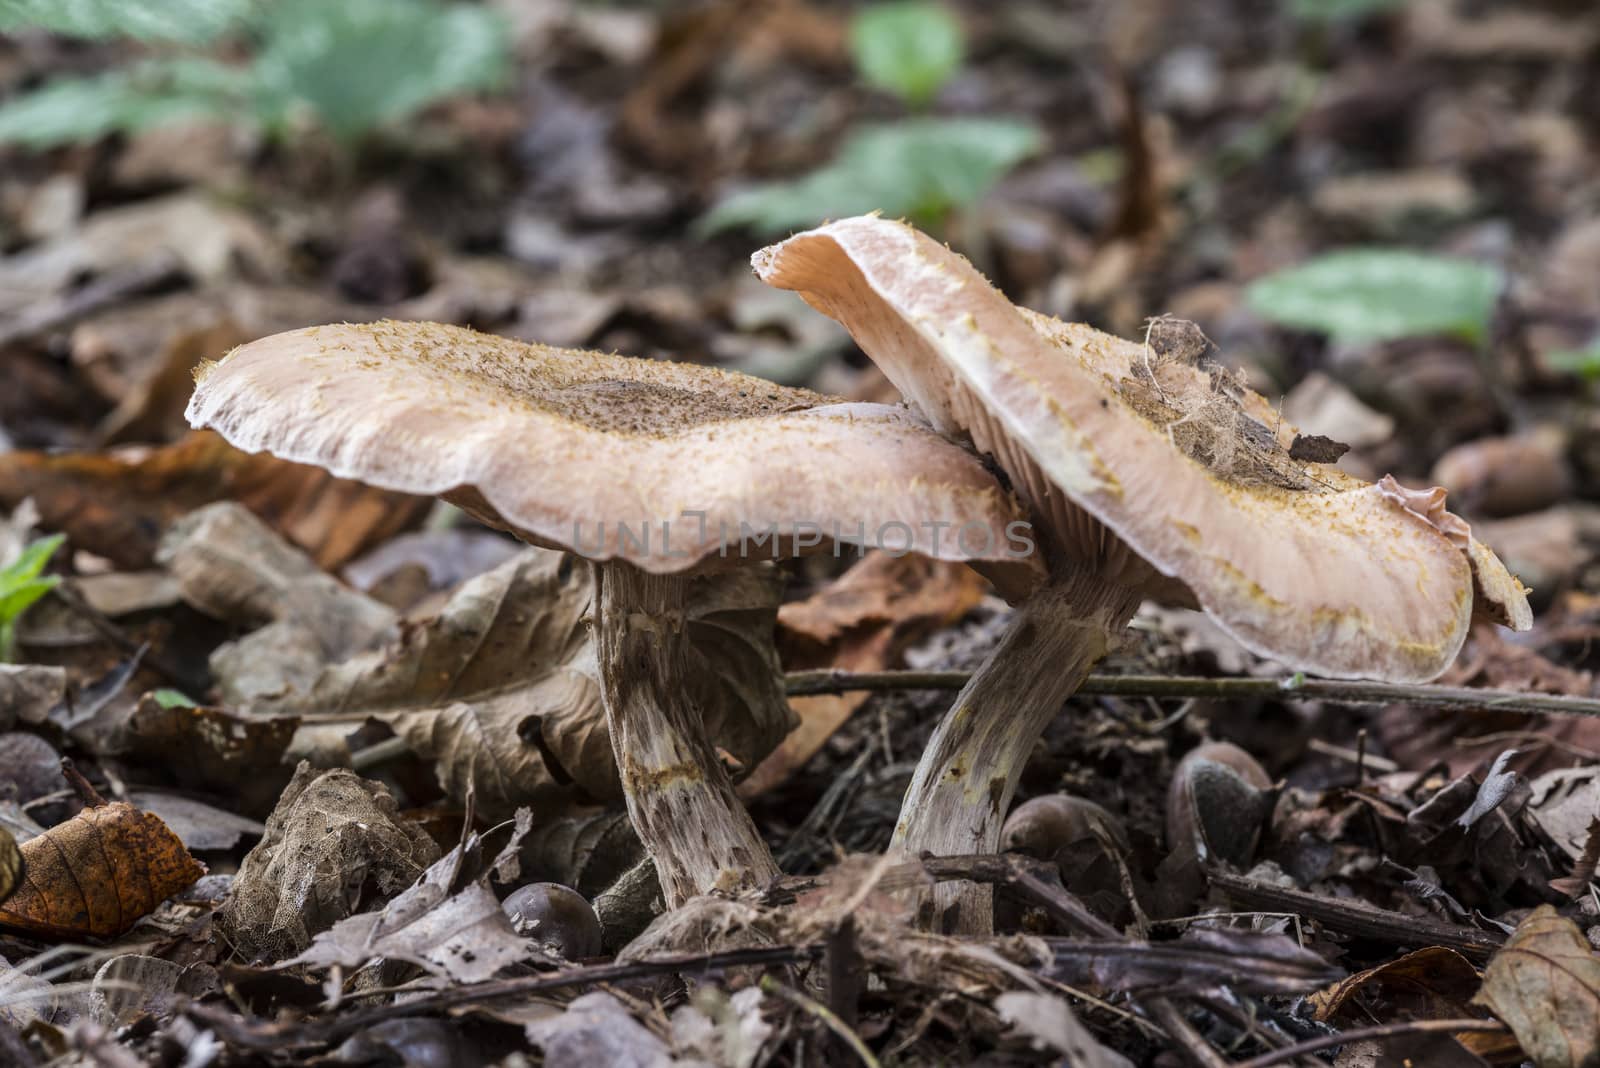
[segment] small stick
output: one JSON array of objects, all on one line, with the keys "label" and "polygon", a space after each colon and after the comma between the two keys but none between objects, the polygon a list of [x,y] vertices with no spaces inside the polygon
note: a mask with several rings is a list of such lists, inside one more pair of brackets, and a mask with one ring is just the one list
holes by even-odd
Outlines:
[{"label": "small stick", "polygon": [[87,807],[100,807],[106,805],[107,801],[77,768],[70,758],[62,757],[61,762],[61,770],[69,785]]},{"label": "small stick", "polygon": [[1416,1034],[1477,1032],[1482,1033],[1503,1033],[1509,1029],[1499,1021],[1474,1018],[1412,1020],[1353,1029],[1330,1035],[1319,1036],[1277,1049],[1237,1064],[1232,1068],[1268,1068],[1323,1049],[1369,1039],[1382,1039]]},{"label": "small stick", "polygon": [[[1081,695],[1174,698],[1326,700],[1355,705],[1377,705],[1405,703],[1467,711],[1505,711],[1600,717],[1600,699],[1561,694],[1525,693],[1474,687],[1399,684],[1344,680],[1311,679],[1298,675],[1280,679],[1090,674],[1076,692]],[[916,689],[960,690],[971,675],[962,671],[905,671],[852,672],[819,670],[788,673],[785,677],[786,692],[791,696],[839,693],[854,691],[890,691]]]}]

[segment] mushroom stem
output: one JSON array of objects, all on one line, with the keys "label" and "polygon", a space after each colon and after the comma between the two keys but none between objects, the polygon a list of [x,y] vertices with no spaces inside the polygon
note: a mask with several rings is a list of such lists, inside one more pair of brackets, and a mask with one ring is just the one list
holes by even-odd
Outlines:
[{"label": "mushroom stem", "polygon": [[[893,845],[912,854],[952,855],[996,852],[1002,826],[1024,764],[1044,729],[1109,648],[1114,635],[1125,627],[1140,603],[1140,594],[1122,585],[1110,583],[1075,565],[1057,566],[1051,581],[1022,603],[996,648],[963,688],[926,747],[903,801]],[[935,887],[920,905],[922,922],[961,934],[984,934],[992,931],[992,887],[955,881]]]},{"label": "mushroom stem", "polygon": [[595,629],[601,689],[612,744],[632,824],[655,865],[665,903],[670,910],[696,894],[765,884],[781,873],[743,806],[704,728],[702,714],[688,687],[686,620],[691,577],[649,574],[625,562],[595,563],[596,594]]}]

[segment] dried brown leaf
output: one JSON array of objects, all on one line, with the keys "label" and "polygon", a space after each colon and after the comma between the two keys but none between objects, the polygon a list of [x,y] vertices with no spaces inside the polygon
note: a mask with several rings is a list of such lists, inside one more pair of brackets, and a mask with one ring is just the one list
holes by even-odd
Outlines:
[{"label": "dried brown leaf", "polygon": [[1378,1017],[1388,1019],[1388,1010],[1399,1009],[1414,1018],[1461,1017],[1464,1007],[1480,987],[1478,970],[1461,953],[1446,947],[1427,947],[1349,976],[1308,997],[1316,1020],[1335,1023],[1351,1015],[1345,1010],[1352,999],[1365,1000],[1382,999],[1383,1012]]},{"label": "dried brown leaf", "polygon": [[221,708],[183,706],[165,707],[150,694],[143,696],[127,725],[123,743],[129,753],[160,764],[180,785],[198,789],[226,790],[253,795],[252,784],[258,781],[276,785],[271,800],[276,800],[276,788],[287,780],[288,770],[280,766],[300,720],[294,717],[269,718],[242,716]]},{"label": "dried brown leaf", "polygon": [[168,827],[154,815],[120,802],[92,806],[19,847],[25,873],[19,886],[0,906],[0,925],[54,938],[112,938],[126,931],[167,898],[195,882],[205,871]]},{"label": "dried brown leaf", "polygon": [[1492,957],[1485,971],[1483,987],[1473,1003],[1485,1006],[1509,1026],[1536,1068],[1595,1068],[1600,1065],[1600,957],[1574,923],[1544,904],[1522,921],[1505,945]]},{"label": "dried brown leaf", "polygon": [[22,451],[0,454],[0,504],[11,508],[28,496],[36,501],[44,528],[66,532],[75,547],[103,555],[127,570],[150,566],[162,531],[181,515],[220,499],[236,499],[312,555],[323,568],[334,568],[420,521],[432,504],[427,499],[376,489],[332,476],[320,469],[236,450],[212,432],[194,431],[173,445],[147,450],[57,454]]},{"label": "dried brown leaf", "polygon": [[[622,797],[597,682],[597,669],[586,619],[592,595],[590,571],[580,562],[550,550],[528,549],[514,559],[463,584],[436,617],[405,628],[397,642],[385,649],[329,666],[307,688],[253,705],[258,713],[369,716],[388,721],[413,749],[436,762],[440,783],[458,802],[474,783],[480,808],[490,815],[507,814],[521,804],[566,806],[584,800]],[[787,732],[792,720],[782,695],[771,637],[779,580],[771,569],[746,568],[696,580],[688,626],[697,660],[689,676],[712,739],[742,768],[752,767]]]}]

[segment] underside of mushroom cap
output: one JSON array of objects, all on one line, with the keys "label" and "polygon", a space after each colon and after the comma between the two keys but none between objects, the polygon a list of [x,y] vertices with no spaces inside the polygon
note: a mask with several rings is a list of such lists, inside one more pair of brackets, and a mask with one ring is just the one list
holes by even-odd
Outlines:
[{"label": "underside of mushroom cap", "polygon": [[[1473,612],[1474,570],[1466,547],[1382,489],[1324,465],[1291,460],[1287,447],[1295,436],[1263,400],[1204,357],[1207,344],[1182,335],[1143,345],[1016,308],[961,257],[905,224],[868,216],[828,224],[761,251],[752,259],[758,276],[772,285],[798,291],[810,305],[843,323],[911,403],[938,429],[992,455],[1032,507],[1057,550],[1124,584],[1154,591],[1160,575],[1183,584],[1196,602],[1253,651],[1327,676],[1416,681],[1434,678],[1455,658]],[[1525,606],[1500,614],[1512,622],[1525,621]]]},{"label": "underside of mushroom cap", "polygon": [[719,369],[534,345],[435,323],[385,322],[320,326],[278,334],[241,347],[201,371],[187,414],[192,425],[214,427],[236,446],[323,467],[340,476],[403,492],[441,495],[531,541],[598,559],[624,559],[648,571],[668,574],[724,559],[773,558],[839,539],[978,564],[1015,593],[1043,569],[1015,536],[1027,513],[974,455],[945,440],[903,407],[850,403]]}]

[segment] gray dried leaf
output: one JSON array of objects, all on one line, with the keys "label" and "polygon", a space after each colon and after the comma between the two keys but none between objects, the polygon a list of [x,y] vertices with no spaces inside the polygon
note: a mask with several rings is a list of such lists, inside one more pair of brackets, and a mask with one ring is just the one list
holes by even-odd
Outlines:
[{"label": "gray dried leaf", "polygon": [[612,1068],[663,1068],[684,1063],[674,1059],[666,1042],[636,1020],[623,1003],[610,993],[596,991],[576,998],[560,1016],[529,1023],[524,1027],[528,1039],[543,1049],[545,1064],[552,1068],[577,1068],[581,1066],[606,1065]]},{"label": "gray dried leaf", "polygon": [[223,501],[200,509],[174,524],[161,543],[157,559],[175,575],[183,601],[202,612],[227,621],[259,628],[237,641],[223,644],[212,654],[210,667],[228,707],[244,709],[308,689],[324,666],[381,645],[395,636],[397,619],[392,609],[342,585],[322,571],[309,556],[294,548],[241,505]]},{"label": "gray dried leaf", "polygon": [[995,1001],[995,1007],[1001,1018],[1031,1040],[1036,1048],[1047,1049],[1062,1055],[1072,1068],[1132,1068],[1132,1062],[1102,1045],[1077,1018],[1066,1000],[1051,994],[1014,991],[1001,994]]},{"label": "gray dried leaf", "polygon": [[277,959],[304,951],[319,932],[379,901],[385,901],[407,888],[440,856],[438,847],[420,827],[400,817],[389,791],[346,770],[319,771],[302,762],[267,822],[265,837],[248,853],[216,918],[223,931],[246,957]]},{"label": "gray dried leaf", "polygon": [[719,987],[707,986],[697,991],[691,1003],[680,1007],[671,1015],[671,1032],[673,1048],[680,1056],[693,1056],[723,1068],[753,1068],[775,1028],[763,1018],[762,1010],[765,997],[760,987],[750,986],[729,995]]},{"label": "gray dried leaf", "polygon": [[244,836],[256,837],[265,833],[265,827],[261,823],[180,795],[159,791],[130,791],[127,800],[139,809],[154,812],[190,850],[223,850],[232,848]]},{"label": "gray dried leaf", "polygon": [[1581,766],[1547,772],[1532,781],[1532,799],[1528,809],[1529,816],[1547,836],[1575,862],[1582,858],[1587,847],[1589,827],[1596,813],[1600,813],[1600,767]]},{"label": "gray dried leaf", "polygon": [[353,969],[377,958],[407,961],[431,973],[462,983],[484,981],[511,963],[528,958],[533,952],[528,940],[517,935],[484,878],[473,882],[457,893],[451,895],[446,887],[454,866],[454,853],[435,863],[420,881],[391,901],[383,910],[350,916],[316,937],[311,947],[288,963],[325,967],[339,964]]},{"label": "gray dried leaf", "polygon": [[1517,773],[1508,769],[1509,762],[1519,753],[1513,748],[1499,754],[1492,765],[1469,808],[1457,820],[1458,825],[1464,828],[1471,828],[1486,815],[1499,807],[1516,787],[1519,781]]},{"label": "gray dried leaf", "polygon": [[123,954],[106,961],[95,974],[89,998],[90,1011],[99,1023],[116,1028],[142,1015],[165,1016],[170,1010],[173,996],[177,990],[182,971],[179,965],[159,958],[134,954]]},{"label": "gray dried leaf", "polygon": [[0,664],[0,728],[9,728],[19,723],[37,725],[47,722],[50,710],[64,701],[67,687],[67,677],[65,668],[52,666]]}]

